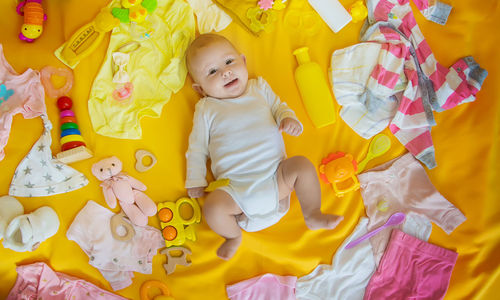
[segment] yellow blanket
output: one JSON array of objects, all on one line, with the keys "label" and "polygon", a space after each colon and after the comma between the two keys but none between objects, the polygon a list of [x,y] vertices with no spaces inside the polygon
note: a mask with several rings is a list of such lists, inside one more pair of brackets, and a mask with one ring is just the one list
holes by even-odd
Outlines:
[{"label": "yellow blanket", "polygon": [[[500,83],[500,59],[498,55],[500,6],[497,0],[470,1],[466,0],[444,1],[454,6],[445,27],[428,21],[414,8],[415,17],[438,61],[446,66],[469,54],[490,73],[475,101],[435,115],[437,125],[432,130],[438,167],[428,172],[430,179],[439,191],[465,214],[467,220],[449,235],[435,225],[429,242],[458,252],[459,256],[452,275],[446,299],[497,299],[500,282],[500,148],[500,102],[498,90]],[[116,154],[123,162],[124,170],[147,185],[147,194],[156,202],[172,201],[184,196],[185,157],[194,107],[198,97],[191,88],[191,79],[164,107],[160,118],[145,118],[140,121],[143,132],[141,140],[119,140],[98,135],[92,130],[87,107],[91,85],[103,61],[110,38],[106,38],[93,55],[83,60],[74,71],[75,83],[70,95],[74,101],[74,108],[82,134],[96,157],[71,165],[89,177],[90,185],[73,192],[52,197],[20,198],[27,214],[44,205],[52,206],[60,217],[61,225],[57,234],[46,241],[34,252],[18,253],[0,246],[0,298],[5,299],[16,279],[16,266],[41,261],[48,263],[54,270],[82,278],[108,290],[110,286],[96,269],[88,264],[89,259],[77,244],[65,238],[66,231],[81,208],[91,199],[106,207],[99,181],[90,173],[91,164],[103,158]],[[318,264],[329,264],[337,248],[365,213],[359,191],[338,199],[330,186],[322,184],[322,209],[326,212],[345,215],[345,220],[333,231],[310,231],[305,226],[297,199],[293,194],[289,213],[276,225],[256,233],[244,234],[242,244],[235,257],[227,262],[218,259],[215,253],[222,239],[210,230],[204,220],[196,228],[198,240],[186,244],[192,251],[190,267],[178,266],[174,273],[167,276],[162,266],[166,259],[164,255],[155,255],[152,275],[136,273],[131,286],[116,293],[137,300],[141,284],[150,279],[160,280],[168,285],[176,299],[226,299],[225,286],[266,273],[300,276],[310,273]],[[264,77],[278,94],[295,112],[304,125],[304,133],[299,137],[284,136],[288,155],[304,155],[317,165],[329,152],[342,151],[352,153],[359,161],[366,153],[369,142],[356,134],[339,118],[335,124],[319,130],[314,128],[305,111],[292,75],[297,65],[291,52],[301,46],[309,46],[311,58],[319,63],[326,75],[332,51],[357,43],[362,23],[351,23],[335,35],[316,14],[319,29],[317,35],[310,36],[295,27],[285,27],[284,17],[290,8],[300,8],[304,13],[312,10],[304,0],[288,1],[289,7],[277,15],[276,31],[256,37],[234,22],[223,33],[246,55],[250,75]],[[48,16],[42,36],[31,45],[17,39],[23,19],[15,13],[15,1],[0,1],[0,41],[3,45],[6,58],[19,74],[28,68],[39,69],[46,65],[63,66],[52,54],[74,31],[94,18],[106,2],[101,0],[47,0],[42,2]],[[41,118],[25,120],[19,115],[14,118],[5,158],[0,164],[0,195],[6,195],[15,169],[42,132]],[[139,173],[134,169],[135,161],[134,154],[137,149],[147,149],[156,155],[158,162],[149,172]],[[59,116],[55,101],[47,99],[47,112],[54,125],[52,150],[54,154],[60,151],[58,126]],[[369,168],[407,152],[391,134],[393,146],[389,152],[368,164]],[[151,217],[148,224],[159,228],[158,217]],[[349,7],[355,0],[340,0],[344,6]]]}]

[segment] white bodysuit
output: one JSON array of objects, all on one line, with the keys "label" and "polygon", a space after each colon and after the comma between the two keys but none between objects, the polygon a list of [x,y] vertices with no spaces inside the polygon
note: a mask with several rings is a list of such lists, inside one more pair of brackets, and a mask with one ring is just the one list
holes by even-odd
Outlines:
[{"label": "white bodysuit", "polygon": [[186,188],[206,186],[206,166],[207,158],[211,158],[211,170],[216,179],[226,178],[230,179],[230,184],[220,189],[228,193],[245,213],[238,218],[238,223],[241,228],[247,231],[257,231],[275,224],[289,209],[289,197],[279,202],[276,172],[279,164],[286,156],[283,139],[278,129],[280,123],[284,118],[289,117],[296,119],[294,112],[276,96],[267,82],[260,77],[248,81],[247,89],[242,96],[232,99],[219,99],[208,97],[201,98],[195,108],[193,127],[189,140],[189,147],[186,154],[187,162],[187,171]]}]

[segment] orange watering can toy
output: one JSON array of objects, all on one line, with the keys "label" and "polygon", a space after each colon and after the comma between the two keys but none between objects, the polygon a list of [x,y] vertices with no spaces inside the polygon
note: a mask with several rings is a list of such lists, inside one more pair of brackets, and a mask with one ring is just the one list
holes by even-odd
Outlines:
[{"label": "orange watering can toy", "polygon": [[331,183],[337,196],[340,197],[349,192],[359,189],[360,183],[355,175],[357,170],[357,163],[351,154],[347,154],[343,152],[330,153],[323,161],[319,167],[320,178],[327,183]]}]

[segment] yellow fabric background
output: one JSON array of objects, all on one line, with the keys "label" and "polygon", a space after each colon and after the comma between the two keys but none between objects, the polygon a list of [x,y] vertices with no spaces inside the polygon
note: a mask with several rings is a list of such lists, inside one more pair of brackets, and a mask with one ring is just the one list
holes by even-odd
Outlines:
[{"label": "yellow fabric background", "polygon": [[[438,167],[427,173],[437,189],[466,215],[467,220],[448,236],[435,225],[429,242],[457,251],[459,255],[445,299],[497,299],[500,282],[500,145],[499,84],[500,59],[498,54],[500,5],[496,0],[471,1],[467,0],[446,0],[454,7],[446,25],[442,26],[428,21],[414,8],[415,17],[438,61],[447,67],[465,55],[471,55],[490,73],[475,101],[435,115],[437,124],[432,130]],[[192,122],[193,109],[198,97],[190,87],[191,80],[165,106],[159,119],[148,118],[142,119],[143,136],[142,140],[121,140],[95,135],[88,116],[87,101],[93,79],[99,69],[107,47],[108,37],[92,56],[82,61],[75,70],[75,83],[71,95],[75,104],[74,109],[84,137],[95,154],[94,158],[71,165],[88,176],[91,184],[79,190],[54,197],[19,198],[28,213],[43,205],[49,205],[57,211],[61,221],[59,232],[40,246],[35,252],[19,253],[0,247],[0,298],[5,298],[16,279],[15,266],[40,261],[48,263],[54,270],[80,277],[109,290],[109,286],[97,270],[88,264],[88,258],[76,243],[66,239],[65,234],[74,217],[90,198],[105,206],[99,182],[90,172],[91,164],[105,157],[116,155],[123,161],[124,170],[148,186],[146,193],[157,202],[175,200],[184,195],[185,160],[184,155]],[[155,255],[152,275],[135,273],[134,284],[117,293],[132,299],[139,299],[139,287],[145,280],[154,279],[166,282],[177,299],[222,299],[226,297],[225,286],[268,272],[283,275],[302,276],[309,273],[319,264],[330,263],[336,249],[365,213],[359,192],[352,193],[341,199],[334,196],[331,186],[322,185],[324,212],[344,214],[346,219],[333,231],[309,231],[304,224],[297,199],[293,195],[290,212],[276,225],[256,233],[244,234],[243,242],[235,257],[227,263],[215,257],[215,252],[222,239],[210,230],[204,221],[196,227],[198,242],[187,242],[192,251],[192,267],[179,267],[167,277],[162,267],[166,256]],[[361,24],[351,24],[335,35],[323,22],[317,36],[309,37],[283,25],[283,12],[279,17],[275,32],[257,38],[233,22],[223,33],[246,55],[250,75],[264,77],[278,94],[293,109],[304,124],[304,133],[298,138],[284,136],[288,155],[305,155],[316,164],[331,151],[347,151],[362,159],[370,143],[357,135],[339,118],[336,124],[319,130],[314,129],[305,112],[294,81],[293,72],[297,64],[291,52],[300,46],[309,45],[312,59],[318,62],[326,73],[332,51],[357,43]],[[17,39],[22,20],[15,12],[15,0],[0,1],[0,39],[9,62],[19,74],[29,68],[39,69],[46,65],[63,66],[52,54],[74,31],[91,20],[107,2],[96,0],[47,0],[43,3],[48,16],[43,35],[31,45]],[[19,115],[14,118],[5,158],[0,164],[0,195],[6,194],[15,168],[41,134],[42,124],[40,118],[25,120]],[[141,148],[152,151],[158,157],[158,164],[146,173],[135,172],[134,152]],[[46,99],[49,117],[54,124],[52,149],[55,155],[59,150],[58,112],[54,99]],[[391,135],[393,146],[390,152],[370,163],[368,167],[382,163],[406,151]],[[289,5],[311,9],[304,1],[292,0]],[[151,217],[148,224],[159,227],[158,218]],[[340,0],[345,7],[355,0]]]}]

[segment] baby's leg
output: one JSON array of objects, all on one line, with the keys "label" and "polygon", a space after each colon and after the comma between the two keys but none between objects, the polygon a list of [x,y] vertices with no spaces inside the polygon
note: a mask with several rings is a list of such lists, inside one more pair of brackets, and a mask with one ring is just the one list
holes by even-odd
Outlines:
[{"label": "baby's leg", "polygon": [[324,214],[321,213],[321,189],[315,168],[307,158],[300,156],[296,156],[287,159],[281,162],[278,168],[278,179],[279,198],[282,199],[288,196],[294,189],[299,200],[306,225],[311,229],[319,229],[323,228],[332,229],[336,227],[338,223],[343,220],[343,216]]},{"label": "baby's leg", "polygon": [[242,212],[240,208],[229,194],[221,190],[215,190],[206,197],[203,208],[204,216],[210,228],[218,234],[225,238],[226,240],[219,248],[217,251],[217,255],[221,258],[227,260],[233,256],[241,243],[241,230],[236,220],[236,216],[241,214]]}]

